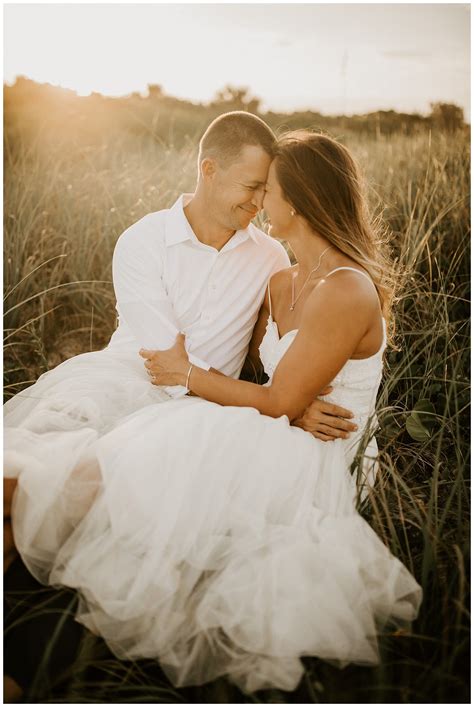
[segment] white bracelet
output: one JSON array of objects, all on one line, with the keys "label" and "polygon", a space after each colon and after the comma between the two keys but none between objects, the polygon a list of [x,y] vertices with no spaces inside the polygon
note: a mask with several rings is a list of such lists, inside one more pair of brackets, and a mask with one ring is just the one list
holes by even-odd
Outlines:
[{"label": "white bracelet", "polygon": [[188,371],[186,381],[185,387],[189,390],[189,381],[191,372],[194,366],[191,364]]}]

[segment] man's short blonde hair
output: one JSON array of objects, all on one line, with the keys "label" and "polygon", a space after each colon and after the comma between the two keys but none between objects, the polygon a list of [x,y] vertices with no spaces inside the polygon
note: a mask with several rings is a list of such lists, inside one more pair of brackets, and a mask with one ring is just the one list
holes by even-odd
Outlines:
[{"label": "man's short blonde hair", "polygon": [[238,157],[246,145],[259,146],[272,157],[276,138],[269,126],[261,119],[253,114],[243,111],[233,111],[221,115],[212,121],[206,130],[199,143],[198,165],[206,158],[213,158],[222,166],[226,166]]}]

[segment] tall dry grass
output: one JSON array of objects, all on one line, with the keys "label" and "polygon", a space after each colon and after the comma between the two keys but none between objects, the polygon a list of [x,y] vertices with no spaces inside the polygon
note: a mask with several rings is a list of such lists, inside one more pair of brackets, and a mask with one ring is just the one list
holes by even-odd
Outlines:
[{"label": "tall dry grass", "polygon": [[[265,694],[253,701],[358,702],[463,702],[467,696],[469,544],[469,278],[469,138],[461,132],[454,135],[426,134],[369,139],[347,133],[339,137],[355,152],[367,175],[372,209],[381,211],[393,234],[393,251],[403,282],[396,307],[397,347],[388,353],[386,372],[378,404],[380,472],[376,486],[361,511],[390,548],[409,567],[423,586],[424,598],[421,613],[410,635],[402,631],[386,634],[381,641],[382,663],[376,670],[351,666],[342,673],[318,660],[307,660],[305,680],[295,695]],[[105,346],[115,326],[114,297],[111,282],[111,257],[116,239],[125,228],[145,214],[170,205],[181,192],[193,190],[196,150],[189,142],[177,149],[147,138],[112,133],[93,147],[67,134],[23,140],[19,134],[5,144],[5,276],[5,393],[7,398],[35,380],[43,372],[71,355]],[[190,692],[176,692],[154,680],[140,664],[127,667],[104,659],[102,679],[91,683],[79,677],[98,657],[86,651],[73,669],[77,678],[61,697],[66,701],[76,701],[78,697],[106,701],[112,685],[121,702],[150,698],[158,702],[189,701]],[[221,701],[248,701],[221,684]],[[194,701],[210,701],[208,687],[193,691]],[[49,697],[51,686],[41,686],[34,697]]]}]

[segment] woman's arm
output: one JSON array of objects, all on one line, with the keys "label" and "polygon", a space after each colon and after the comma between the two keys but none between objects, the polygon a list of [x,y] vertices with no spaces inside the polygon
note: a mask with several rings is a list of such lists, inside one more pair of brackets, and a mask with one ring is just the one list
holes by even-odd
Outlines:
[{"label": "woman's arm", "polygon": [[[319,393],[328,385],[357,348],[360,341],[369,328],[374,309],[373,293],[362,287],[342,287],[339,279],[338,287],[334,287],[334,281],[321,282],[306,303],[299,329],[294,341],[278,365],[272,380],[271,386],[265,387],[220,376],[196,367],[191,370],[189,386],[195,394],[210,401],[225,405],[253,407],[262,413],[274,417],[286,414],[290,420],[298,418]],[[158,360],[151,362],[156,384],[169,384],[171,379],[176,383],[185,384],[190,365],[185,353],[178,355],[175,347],[167,352],[158,352]],[[183,340],[176,345],[184,351]]]}]

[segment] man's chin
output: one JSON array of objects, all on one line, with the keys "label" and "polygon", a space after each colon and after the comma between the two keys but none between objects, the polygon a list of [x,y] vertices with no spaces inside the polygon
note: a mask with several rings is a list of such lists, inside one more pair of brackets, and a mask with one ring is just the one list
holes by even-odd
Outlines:
[{"label": "man's chin", "polygon": [[239,230],[243,230],[247,229],[250,224],[250,219],[248,220],[241,219],[239,222],[234,224],[234,230],[238,231]]},{"label": "man's chin", "polygon": [[250,213],[243,209],[239,209],[239,216],[240,228],[243,229],[247,228],[251,222],[255,215]]}]

